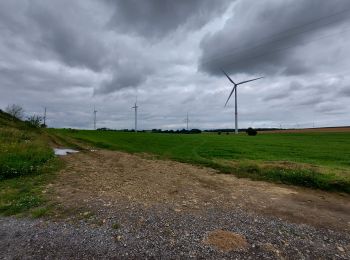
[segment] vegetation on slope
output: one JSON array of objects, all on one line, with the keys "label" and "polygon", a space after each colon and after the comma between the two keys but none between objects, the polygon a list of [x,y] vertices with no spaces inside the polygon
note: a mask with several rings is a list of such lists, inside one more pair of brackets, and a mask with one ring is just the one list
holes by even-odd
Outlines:
[{"label": "vegetation on slope", "polygon": [[46,140],[42,138],[42,133],[39,128],[32,127],[26,123],[14,118],[3,112],[0,112],[0,179],[6,179],[38,173],[40,172],[43,165],[53,157],[53,152]]},{"label": "vegetation on slope", "polygon": [[173,159],[178,161],[198,164],[215,168],[225,173],[232,173],[239,177],[247,177],[257,180],[264,180],[328,190],[350,193],[350,133],[309,133],[287,134],[266,134],[253,137],[245,135],[222,135],[208,134],[192,135],[137,133],[129,133],[101,131],[54,130],[57,135],[73,137],[88,142],[101,148],[126,151],[133,153],[150,153],[162,158]]},{"label": "vegetation on slope", "polygon": [[50,174],[56,166],[57,162],[53,159],[54,155],[52,150],[49,146],[44,133],[39,129],[31,125],[13,117],[6,113],[0,111],[0,213],[9,215],[23,212],[31,208],[40,206],[44,200],[41,193],[44,183],[53,176]]}]

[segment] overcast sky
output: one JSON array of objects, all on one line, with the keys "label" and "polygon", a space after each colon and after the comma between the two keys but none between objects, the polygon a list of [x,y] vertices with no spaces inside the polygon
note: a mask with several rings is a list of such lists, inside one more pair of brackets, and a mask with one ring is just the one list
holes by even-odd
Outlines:
[{"label": "overcast sky", "polygon": [[48,110],[48,126],[53,127],[93,128],[93,107],[97,109],[98,127],[120,128],[133,128],[133,106],[137,97],[139,108],[139,128],[146,129],[158,128],[167,129],[184,128],[187,111],[190,118],[190,128],[234,128],[234,98],[223,107],[233,86],[220,71],[221,67],[237,82],[261,76],[266,78],[238,87],[239,127],[300,127],[350,125],[350,0],[238,0],[234,1],[220,0],[127,0],[0,0],[0,108],[4,109],[9,104],[20,104],[25,110],[27,115],[43,113],[44,107]]}]

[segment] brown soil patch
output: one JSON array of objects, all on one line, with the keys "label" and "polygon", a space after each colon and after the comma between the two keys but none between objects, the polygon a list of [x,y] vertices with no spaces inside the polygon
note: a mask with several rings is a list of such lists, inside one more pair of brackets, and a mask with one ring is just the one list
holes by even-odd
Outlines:
[{"label": "brown soil patch", "polygon": [[277,130],[259,131],[259,133],[303,133],[322,132],[335,132],[333,133],[340,132],[350,132],[350,127],[326,127],[322,128],[313,128],[297,129],[293,129]]},{"label": "brown soil patch", "polygon": [[245,238],[242,235],[227,231],[221,230],[216,230],[211,232],[207,235],[207,236],[203,241],[204,244],[208,244],[221,251],[228,252],[233,251],[237,251],[246,249],[248,245],[248,243]]},{"label": "brown soil patch", "polygon": [[211,208],[219,208],[227,210],[239,209],[255,213],[261,213],[276,216],[296,223],[306,223],[317,226],[335,228],[342,230],[350,230],[350,196],[284,185],[280,185],[237,178],[232,175],[219,174],[215,170],[172,161],[157,160],[120,152],[102,150],[93,152],[83,152],[62,157],[66,165],[55,182],[49,185],[47,194],[51,194],[52,199],[67,209],[84,208],[90,211],[101,211],[101,209],[114,209],[110,211],[126,206],[141,205],[146,208],[154,205],[165,205],[170,207],[180,214],[184,211],[190,211],[194,213]]}]

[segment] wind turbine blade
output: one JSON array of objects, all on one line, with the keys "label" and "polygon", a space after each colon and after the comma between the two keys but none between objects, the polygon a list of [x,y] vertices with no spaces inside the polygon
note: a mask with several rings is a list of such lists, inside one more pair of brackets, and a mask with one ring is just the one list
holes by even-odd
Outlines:
[{"label": "wind turbine blade", "polygon": [[242,84],[253,81],[263,78],[265,77],[260,77],[258,78],[257,78],[245,81],[238,83],[236,84],[238,85]]},{"label": "wind turbine blade", "polygon": [[236,86],[236,84],[232,89],[230,94],[225,104],[225,108],[232,95],[235,90]]},{"label": "wind turbine blade", "polygon": [[228,75],[222,68],[221,70],[226,76],[232,84],[237,85],[235,83]]}]

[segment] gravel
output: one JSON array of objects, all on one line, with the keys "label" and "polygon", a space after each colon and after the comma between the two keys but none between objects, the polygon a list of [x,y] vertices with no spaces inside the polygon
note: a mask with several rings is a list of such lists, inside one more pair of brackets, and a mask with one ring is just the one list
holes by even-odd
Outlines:
[{"label": "gravel", "polygon": [[[178,259],[196,258],[217,259],[260,259],[264,258],[275,259],[350,259],[350,237],[348,233],[326,229],[315,228],[310,226],[290,223],[277,218],[249,214],[240,210],[227,210],[216,208],[209,208],[205,210],[189,212],[176,212],[173,207],[161,205],[146,208],[139,205],[132,205],[127,208],[122,206],[118,209],[102,209],[95,214],[81,220],[74,221],[69,219],[56,221],[52,220],[6,217],[0,217],[0,259],[34,259],[80,259],[84,258],[105,259],[133,259],[137,258]],[[242,235],[249,242],[246,250],[226,252],[219,251],[203,242],[209,232],[216,230],[226,230]]]},{"label": "gravel", "polygon": [[[58,173],[58,177],[54,183],[48,184],[43,193],[51,203],[57,206],[46,219],[38,219],[7,217],[0,217],[0,259],[186,259],[190,258],[223,259],[350,259],[350,255],[349,212],[349,197],[298,188],[283,187],[272,184],[239,179],[226,175],[218,175],[213,170],[175,162],[150,159],[118,152],[98,151],[99,152],[80,153],[62,157],[67,167]],[[241,250],[224,252],[218,249],[208,241],[213,234],[232,234],[245,242]]]}]

